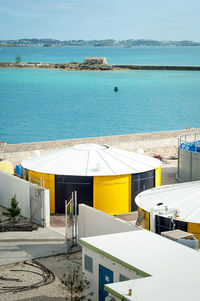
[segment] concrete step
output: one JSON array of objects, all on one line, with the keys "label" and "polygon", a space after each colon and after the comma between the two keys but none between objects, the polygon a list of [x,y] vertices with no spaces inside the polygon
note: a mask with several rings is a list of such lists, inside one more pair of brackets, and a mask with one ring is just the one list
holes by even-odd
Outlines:
[{"label": "concrete step", "polygon": [[0,242],[60,242],[58,241],[63,242],[65,241],[65,236],[61,235],[62,231],[55,231],[51,228],[37,228],[39,229],[31,232],[24,231],[26,232],[20,231],[21,232],[14,231],[16,232],[1,232],[0,235]]}]

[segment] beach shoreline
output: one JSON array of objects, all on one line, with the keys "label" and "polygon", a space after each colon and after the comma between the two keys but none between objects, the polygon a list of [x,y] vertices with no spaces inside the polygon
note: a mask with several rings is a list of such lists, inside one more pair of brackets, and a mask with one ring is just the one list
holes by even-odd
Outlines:
[{"label": "beach shoreline", "polygon": [[0,145],[0,158],[10,160],[14,166],[20,163],[23,159],[34,156],[35,151],[38,150],[42,153],[53,150],[61,148],[69,147],[78,144],[85,144],[89,143],[102,144],[114,147],[133,152],[137,152],[138,149],[143,149],[145,155],[153,156],[154,155],[159,155],[166,159],[172,157],[177,156],[178,142],[178,137],[184,135],[190,135],[191,137],[195,136],[195,132],[199,132],[200,129],[189,128],[189,129],[169,131],[156,132],[146,133],[142,133],[123,135],[118,135],[98,137],[94,137],[73,139],[69,139],[50,141],[33,142],[29,143],[13,144],[8,144]]}]

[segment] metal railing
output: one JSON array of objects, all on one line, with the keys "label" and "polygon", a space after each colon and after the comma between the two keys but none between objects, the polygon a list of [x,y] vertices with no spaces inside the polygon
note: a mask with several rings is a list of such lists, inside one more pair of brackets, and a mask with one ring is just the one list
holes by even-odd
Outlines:
[{"label": "metal railing", "polygon": [[182,143],[186,144],[186,148],[185,150],[189,151],[189,145],[190,147],[192,143],[194,146],[194,152],[197,152],[197,147],[200,147],[200,132],[196,132],[194,133],[186,134],[178,137],[178,148],[180,147]]},{"label": "metal railing", "polygon": [[28,173],[28,178],[29,182],[32,182],[34,184],[38,184],[39,186],[44,188],[45,184],[45,179],[44,181],[42,177],[40,177],[40,179],[35,178],[30,176],[30,170]]},{"label": "metal railing", "polygon": [[66,239],[67,257],[72,251],[73,247],[77,246],[78,244],[78,210],[77,195],[77,191],[74,191],[68,200],[65,200],[65,214],[66,222],[65,233]]}]

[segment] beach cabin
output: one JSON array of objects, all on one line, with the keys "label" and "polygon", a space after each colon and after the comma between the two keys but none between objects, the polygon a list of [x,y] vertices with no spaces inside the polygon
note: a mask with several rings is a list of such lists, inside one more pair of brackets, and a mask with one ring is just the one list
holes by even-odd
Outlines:
[{"label": "beach cabin", "polygon": [[148,190],[137,195],[136,199],[136,203],[138,207],[138,212],[143,214],[143,219],[142,223],[143,227],[159,234],[163,232],[172,230],[177,229],[194,234],[194,237],[200,241],[200,181],[195,181],[193,182],[176,184],[164,186],[159,187]]},{"label": "beach cabin", "polygon": [[156,234],[146,230],[140,230],[136,231],[127,232],[90,237],[79,239],[82,246],[82,258],[83,262],[82,269],[90,284],[88,292],[93,292],[92,301],[106,301],[128,300],[137,301],[175,301],[179,300],[184,301],[195,301],[199,300],[199,284],[200,256],[199,252]]},{"label": "beach cabin", "polygon": [[50,205],[51,213],[65,213],[65,200],[69,199],[73,191],[77,191],[78,204],[83,203],[109,214],[116,214],[127,213],[136,210],[135,198],[137,194],[144,190],[161,185],[161,161],[154,158],[139,154],[137,154],[103,145],[93,144],[82,144],[62,149],[58,149],[41,155],[38,154],[34,157],[21,161],[23,177],[32,182],[41,185],[50,190]]}]

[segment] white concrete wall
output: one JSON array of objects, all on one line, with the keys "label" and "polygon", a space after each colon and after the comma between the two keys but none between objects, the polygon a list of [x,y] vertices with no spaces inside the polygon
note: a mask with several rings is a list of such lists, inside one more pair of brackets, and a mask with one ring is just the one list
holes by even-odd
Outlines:
[{"label": "white concrete wall", "polygon": [[[113,271],[113,283],[115,282],[119,282],[120,273],[121,274],[130,279],[135,279],[142,278],[141,276],[136,274],[137,273],[108,258],[84,246],[83,245],[82,252],[83,272],[88,280],[90,284],[90,286],[88,292],[93,292],[93,296],[90,298],[94,301],[98,301],[99,295],[99,265],[101,265],[107,268],[112,271]],[[92,257],[93,261],[93,273],[88,272],[90,271],[85,270],[85,255]]]},{"label": "white concrete wall", "polygon": [[49,189],[44,189],[44,194],[43,211],[43,227],[50,227],[50,193]]},{"label": "white concrete wall", "polygon": [[88,206],[84,204],[80,204],[79,207],[79,238],[88,237],[107,234],[117,233],[137,230],[138,228],[122,220],[98,210]]},{"label": "white concrete wall", "polygon": [[[29,182],[15,176],[11,175],[8,174],[2,171],[0,171],[0,205],[1,205],[6,208],[10,207],[11,199],[12,196],[16,195],[16,198],[18,202],[18,205],[21,210],[21,215],[28,218],[31,218],[30,192],[30,188],[37,185],[35,185]],[[50,225],[50,205],[49,190],[47,189],[43,189],[43,193],[41,199],[40,198],[41,204],[41,225],[45,227],[49,227]]]},{"label": "white concrete wall", "polygon": [[30,197],[29,182],[23,180],[15,176],[0,171],[0,205],[1,205],[7,208],[10,207],[11,199],[12,196],[16,195],[16,198],[19,204],[18,205],[20,209],[21,207],[21,214],[22,216],[30,218]]}]

